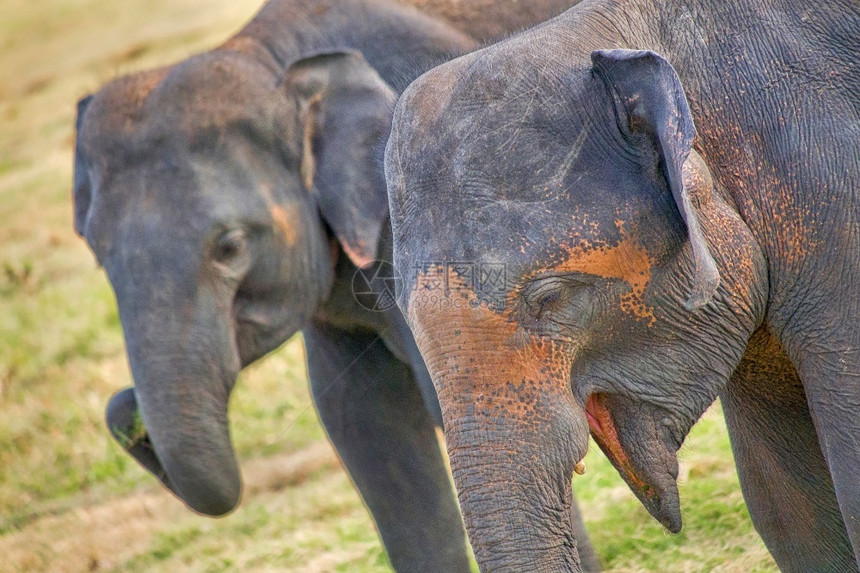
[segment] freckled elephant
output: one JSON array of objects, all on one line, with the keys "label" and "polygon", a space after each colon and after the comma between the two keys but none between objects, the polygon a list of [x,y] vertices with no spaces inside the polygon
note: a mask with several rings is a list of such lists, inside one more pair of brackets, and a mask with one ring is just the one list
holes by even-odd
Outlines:
[{"label": "freckled elephant", "polygon": [[579,571],[575,535],[568,520],[571,473],[586,451],[589,432],[651,514],[674,533],[681,528],[677,452],[692,425],[719,394],[722,399],[743,492],[756,527],[781,569],[788,571],[857,571],[860,552],[860,83],[860,14],[857,3],[676,1],[657,2],[599,0],[580,4],[543,26],[433,69],[412,84],[398,101],[385,158],[396,265],[406,278],[397,297],[435,384],[442,409],[451,464],[469,535],[483,571]]},{"label": "freckled elephant", "polygon": [[[455,9],[438,0],[425,3],[435,19],[406,5],[378,0],[309,1],[281,0],[268,3],[243,30],[216,49],[168,67],[119,78],[78,103],[73,222],[105,269],[115,291],[135,386],[117,393],[107,408],[107,424],[129,453],[193,510],[210,516],[230,512],[240,500],[241,482],[229,435],[227,403],[239,370],[274,349],[300,329],[304,334],[312,396],[329,436],[372,513],[394,567],[399,570],[468,571],[467,547],[462,522],[434,432],[441,419],[433,385],[399,309],[384,302],[374,313],[353,296],[352,282],[359,266],[374,277],[378,259],[390,260],[390,233],[381,157],[396,96],[420,72],[476,47],[467,22],[459,29]],[[501,1],[483,20],[478,37],[519,29],[556,14],[572,3],[547,0],[518,7]],[[372,285],[383,298],[387,280],[378,279]]]}]

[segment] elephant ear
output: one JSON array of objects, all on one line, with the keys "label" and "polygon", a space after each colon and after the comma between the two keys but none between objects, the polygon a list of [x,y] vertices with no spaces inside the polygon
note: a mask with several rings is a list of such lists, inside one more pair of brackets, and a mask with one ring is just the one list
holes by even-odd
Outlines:
[{"label": "elephant ear", "polygon": [[631,145],[641,145],[642,135],[652,142],[659,157],[659,163],[688,232],[694,258],[695,270],[694,281],[691,294],[685,305],[688,310],[697,310],[709,302],[719,286],[720,276],[703,234],[696,210],[691,199],[691,190],[685,188],[682,173],[683,166],[691,151],[696,132],[688,103],[676,72],[664,58],[651,51],[618,50],[598,50],[591,54],[594,70],[612,96],[619,128]]},{"label": "elephant ear", "polygon": [[389,131],[396,97],[395,93],[359,53],[346,51],[315,55],[295,62],[287,72],[283,85],[289,96],[297,99],[303,134],[301,157],[301,177],[305,186],[314,196],[322,216],[353,263],[363,268],[375,260],[378,241],[388,214],[388,204],[381,159],[382,147]]},{"label": "elephant ear", "polygon": [[74,208],[74,228],[77,234],[83,236],[85,232],[87,219],[90,207],[92,193],[88,165],[81,148],[80,139],[80,132],[86,110],[93,99],[91,94],[78,101],[75,127],[76,131],[76,139],[74,165],[73,202]]}]

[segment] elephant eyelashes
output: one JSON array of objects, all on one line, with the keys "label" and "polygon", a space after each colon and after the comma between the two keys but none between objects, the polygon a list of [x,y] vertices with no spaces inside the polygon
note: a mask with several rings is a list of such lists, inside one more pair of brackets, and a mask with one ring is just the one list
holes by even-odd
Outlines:
[{"label": "elephant eyelashes", "polygon": [[559,307],[563,297],[561,292],[557,290],[552,291],[552,292],[541,295],[537,303],[537,307],[535,310],[535,319],[539,320],[547,313]]}]

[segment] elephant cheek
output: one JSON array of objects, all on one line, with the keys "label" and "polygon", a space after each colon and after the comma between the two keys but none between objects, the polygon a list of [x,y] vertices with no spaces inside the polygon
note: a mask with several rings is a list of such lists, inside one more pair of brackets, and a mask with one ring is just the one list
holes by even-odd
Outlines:
[{"label": "elephant cheek", "polygon": [[241,367],[245,367],[276,349],[299,329],[304,316],[283,305],[258,303],[253,306],[249,305],[243,306],[235,321],[235,332],[236,346]]}]

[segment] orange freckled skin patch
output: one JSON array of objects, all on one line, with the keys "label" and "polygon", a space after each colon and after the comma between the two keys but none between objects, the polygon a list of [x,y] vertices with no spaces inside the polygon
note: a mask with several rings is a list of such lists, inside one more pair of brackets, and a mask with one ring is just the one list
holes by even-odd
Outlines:
[{"label": "orange freckled skin patch", "polygon": [[[450,271],[448,279],[449,291],[441,304],[437,297],[431,302],[423,302],[419,290],[411,294],[408,312],[410,324],[435,381],[446,420],[468,419],[474,415],[502,419],[516,419],[527,428],[538,434],[546,432],[553,413],[546,410],[546,405],[554,402],[574,407],[574,400],[569,384],[569,373],[572,362],[572,353],[565,342],[527,334],[511,319],[507,309],[501,314],[483,306],[461,277]],[[431,270],[419,273],[416,284],[441,281],[442,273]],[[430,338],[453,329],[456,324],[456,334],[441,340]]]},{"label": "orange freckled skin patch", "polygon": [[350,242],[342,242],[341,247],[355,265],[361,268],[366,268],[374,262],[374,257],[367,254],[369,250],[365,242],[357,238],[353,238]]},{"label": "orange freckled skin patch", "polygon": [[644,291],[651,278],[652,257],[631,237],[623,233],[623,222],[616,220],[616,225],[622,230],[623,240],[613,247],[584,240],[565,248],[566,256],[564,261],[540,272],[582,273],[608,279],[619,279],[628,283],[631,288],[630,292],[621,296],[620,305],[622,310],[651,326],[656,322],[652,308],[644,303]]},{"label": "orange freckled skin patch", "polygon": [[297,239],[295,229],[291,226],[287,216],[283,208],[277,205],[273,205],[270,209],[270,213],[275,227],[284,238],[288,247],[293,247],[296,243]]},{"label": "orange freckled skin patch", "polygon": [[136,106],[141,104],[150,94],[164,79],[167,75],[167,70],[155,70],[141,75],[135,83],[135,88],[133,92]]}]

